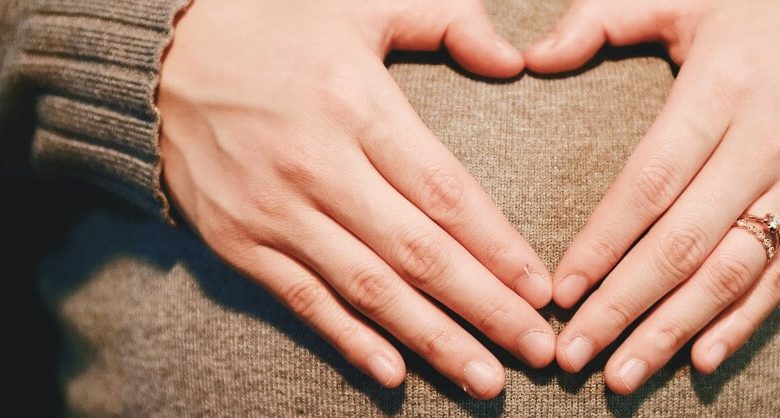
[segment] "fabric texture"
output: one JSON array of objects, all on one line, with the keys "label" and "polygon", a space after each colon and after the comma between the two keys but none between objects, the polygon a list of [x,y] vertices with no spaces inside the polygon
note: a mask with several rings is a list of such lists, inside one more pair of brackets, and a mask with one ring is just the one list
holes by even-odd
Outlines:
[{"label": "fabric texture", "polygon": [[[68,236],[40,268],[40,287],[50,307],[60,319],[67,337],[61,374],[67,403],[75,415],[190,416],[504,416],[780,416],[780,313],[776,310],[749,343],[710,377],[693,372],[686,349],[636,394],[621,398],[605,389],[602,371],[610,348],[581,374],[568,375],[555,366],[533,371],[496,347],[490,346],[508,368],[507,390],[495,400],[475,401],[404,349],[410,373],[402,388],[386,391],[352,368],[331,348],[263,290],[226,267],[192,234],[96,201],[95,208],[69,229]],[[492,82],[465,74],[437,55],[407,54],[391,58],[391,72],[423,119],[474,175],[552,269],[661,108],[674,78],[668,62],[641,48],[602,53],[586,70],[559,77],[522,76],[507,82]],[[91,80],[68,71],[81,65],[58,54],[41,57],[29,52],[20,62],[26,74],[38,74],[53,91],[41,97],[42,122],[60,129],[41,129],[36,136],[38,159],[56,167],[97,158],[87,152],[82,160],[57,157],[76,154],[99,140],[110,150],[126,150],[139,141],[130,126],[153,130],[155,114],[145,113],[149,90],[122,90],[123,77],[76,98],[64,93]],[[501,32],[522,48],[554,24],[566,7],[566,1],[530,0],[493,0],[486,3]],[[70,36],[94,22],[86,17],[35,15],[27,25],[29,31],[52,24],[64,26],[25,45],[33,50],[44,50],[49,36]],[[124,66],[128,60],[148,70],[156,65],[133,50],[91,50],[89,37],[67,44],[93,52],[99,65]],[[115,23],[125,30],[166,32],[172,8],[162,7],[150,27],[136,27],[141,9],[97,26],[112,33]],[[87,14],[98,14],[114,2],[60,1],[50,3],[73,9],[91,3]],[[549,308],[545,313],[558,329],[572,313]],[[121,180],[150,191],[151,171],[143,170],[139,180]],[[105,173],[112,179],[119,174],[96,162],[87,174]],[[102,105],[122,96],[124,105],[108,108]],[[146,156],[152,154],[153,143],[141,141]],[[92,67],[94,82],[105,73]]]},{"label": "fabric texture", "polygon": [[[169,205],[160,187],[161,160],[157,146],[160,119],[154,104],[162,56],[172,34],[172,25],[177,12],[187,4],[188,0],[139,0],[125,1],[103,0],[0,0],[0,11],[3,11],[0,53],[0,126],[3,160],[12,162],[7,171],[18,169],[18,162],[29,158],[40,173],[77,177],[108,188],[151,212],[167,218]],[[34,126],[22,127],[15,124],[31,111],[37,115]]]}]

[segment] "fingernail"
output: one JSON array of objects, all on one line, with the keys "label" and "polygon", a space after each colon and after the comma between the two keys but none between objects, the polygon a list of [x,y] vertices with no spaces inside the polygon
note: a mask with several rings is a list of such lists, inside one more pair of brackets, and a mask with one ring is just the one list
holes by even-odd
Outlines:
[{"label": "fingernail", "polygon": [[712,345],[705,356],[706,361],[708,362],[713,369],[718,368],[725,358],[727,353],[727,348],[725,344],[721,343],[717,343]]},{"label": "fingernail", "polygon": [[627,389],[632,392],[640,386],[644,380],[647,372],[647,364],[643,361],[632,358],[626,361],[621,367],[618,372],[619,377]]},{"label": "fingernail", "polygon": [[591,358],[593,354],[593,346],[587,338],[583,336],[576,336],[569,344],[565,350],[567,360],[571,369],[576,372],[580,371],[587,363]]},{"label": "fingernail", "polygon": [[532,330],[525,333],[520,342],[520,353],[526,363],[533,367],[542,367],[548,364],[552,356],[555,342],[553,336],[544,331],[538,330]]},{"label": "fingernail", "polygon": [[498,374],[494,368],[485,361],[475,361],[468,364],[464,371],[465,385],[464,389],[470,394],[478,396],[482,396],[488,392],[498,382]]},{"label": "fingernail", "polygon": [[381,354],[374,354],[369,358],[368,367],[373,377],[384,386],[388,386],[396,376],[396,370],[391,361],[385,356]]},{"label": "fingernail", "polygon": [[529,299],[528,302],[532,304],[533,306],[538,307],[549,302],[549,299],[552,293],[552,282],[549,276],[537,272],[531,271],[526,267],[525,271],[526,273],[521,280],[518,281],[517,285],[518,289],[514,290],[519,294],[524,295],[528,295]]},{"label": "fingernail", "polygon": [[562,296],[567,304],[573,304],[577,302],[587,290],[588,286],[588,281],[583,276],[576,274],[572,274],[563,278],[557,285],[556,293]]}]

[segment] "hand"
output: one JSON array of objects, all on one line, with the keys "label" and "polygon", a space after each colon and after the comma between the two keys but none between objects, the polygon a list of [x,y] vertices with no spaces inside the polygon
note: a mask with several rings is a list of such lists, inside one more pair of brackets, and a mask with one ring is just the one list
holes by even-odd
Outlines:
[{"label": "hand", "polygon": [[534,308],[549,303],[553,289],[547,268],[465,169],[422,123],[382,63],[389,49],[435,50],[443,43],[465,68],[485,76],[512,76],[523,69],[522,55],[496,34],[479,2],[470,0],[452,2],[355,0],[315,1],[197,0],[178,23],[174,42],[163,64],[158,105],[163,118],[164,177],[177,208],[208,245],[229,264],[267,288],[354,364],[386,387],[398,386],[404,378],[404,363],[399,353],[373,326],[382,327],[475,397],[492,398],[504,388],[504,370],[495,357],[422,293],[427,294],[460,315],[501,346],[538,368],[553,361],[555,333]]},{"label": "hand", "polygon": [[692,349],[692,363],[701,372],[710,373],[741,346],[780,301],[780,269],[776,262],[768,266],[763,246],[751,232],[732,227],[743,212],[759,215],[780,212],[780,118],[780,55],[776,54],[780,30],[780,1],[701,1],[577,0],[554,32],[530,49],[525,56],[528,69],[544,73],[571,70],[583,65],[606,42],[617,46],[650,41],[664,42],[672,59],[682,66],[664,109],[636,149],[624,169],[566,253],[555,274],[554,301],[569,308],[606,275],[602,284],[583,304],[559,336],[556,356],[565,371],[577,372],[643,314],[649,313],[611,357],[605,368],[606,384],[618,394],[631,393],[666,363],[684,344],[698,334]]}]

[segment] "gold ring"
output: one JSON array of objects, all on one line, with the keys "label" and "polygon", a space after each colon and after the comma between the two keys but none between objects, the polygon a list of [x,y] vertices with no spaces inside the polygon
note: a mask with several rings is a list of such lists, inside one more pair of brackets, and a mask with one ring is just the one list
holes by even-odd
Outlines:
[{"label": "gold ring", "polygon": [[762,217],[746,214],[738,219],[735,226],[739,228],[744,229],[752,233],[764,247],[769,261],[776,255],[778,246],[780,243],[780,216],[768,213]]}]

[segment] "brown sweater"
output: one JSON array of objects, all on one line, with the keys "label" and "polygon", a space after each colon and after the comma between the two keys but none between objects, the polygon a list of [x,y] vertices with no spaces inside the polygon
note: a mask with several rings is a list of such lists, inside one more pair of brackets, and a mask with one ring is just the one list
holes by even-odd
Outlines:
[{"label": "brown sweater", "polygon": [[18,172],[28,160],[37,172],[75,177],[106,187],[149,211],[168,217],[168,205],[160,186],[161,157],[157,146],[160,118],[154,104],[162,56],[171,38],[173,19],[190,0],[0,0],[0,159],[1,173]]}]

